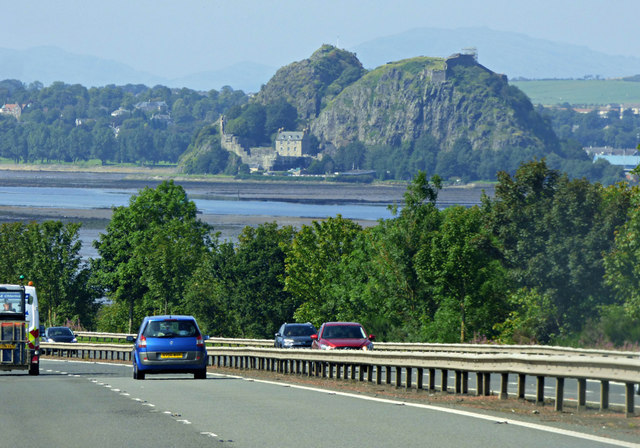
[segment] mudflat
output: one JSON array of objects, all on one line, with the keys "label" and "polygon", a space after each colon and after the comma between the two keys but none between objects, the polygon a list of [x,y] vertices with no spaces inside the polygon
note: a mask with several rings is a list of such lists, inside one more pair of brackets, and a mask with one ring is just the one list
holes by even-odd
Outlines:
[{"label": "mudflat", "polygon": [[[222,199],[296,202],[312,204],[370,204],[401,205],[408,183],[380,184],[353,184],[294,180],[290,182],[265,180],[236,180],[229,178],[183,177],[169,171],[139,168],[135,169],[97,167],[91,170],[72,169],[38,165],[32,166],[11,165],[0,167],[0,186],[89,188],[105,188],[138,191],[147,187],[154,188],[162,182],[170,179],[184,188],[191,199]],[[65,221],[82,222],[84,228],[104,228],[111,217],[111,209],[58,208],[53,203],[50,207],[0,206],[0,222],[59,220]],[[297,228],[311,223],[314,219],[293,216],[200,214],[199,218],[210,224],[225,237],[235,237],[246,225],[255,226],[267,222],[276,222],[279,226],[291,225]],[[439,205],[444,206],[456,204],[471,205],[479,203],[483,192],[492,197],[493,185],[467,185],[444,188],[439,195]],[[375,221],[357,221],[364,226],[376,225]]]}]

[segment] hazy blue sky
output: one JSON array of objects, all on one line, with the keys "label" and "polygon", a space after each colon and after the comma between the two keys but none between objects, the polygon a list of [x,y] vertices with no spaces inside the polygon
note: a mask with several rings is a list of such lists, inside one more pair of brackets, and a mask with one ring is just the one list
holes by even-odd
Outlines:
[{"label": "hazy blue sky", "polygon": [[177,77],[196,72],[222,68],[237,62],[251,61],[277,67],[306,58],[323,43],[330,43],[348,49],[368,40],[421,27],[450,28],[484,26],[495,30],[519,32],[533,37],[586,46],[592,49],[614,55],[640,56],[640,40],[637,36],[640,13],[640,0],[360,0],[170,0],[0,0],[2,15],[2,37],[0,47],[15,49],[52,45],[73,53],[92,55],[125,63],[136,69],[167,77]]}]

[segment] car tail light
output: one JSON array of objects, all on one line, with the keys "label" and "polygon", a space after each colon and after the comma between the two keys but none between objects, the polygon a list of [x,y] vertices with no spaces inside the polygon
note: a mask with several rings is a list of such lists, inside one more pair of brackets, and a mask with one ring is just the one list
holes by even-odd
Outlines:
[{"label": "car tail light", "polygon": [[202,336],[200,335],[196,337],[196,345],[199,347],[204,347],[204,340]]},{"label": "car tail light", "polygon": [[147,346],[146,338],[145,336],[141,336],[138,341],[138,347],[142,348],[146,348]]}]

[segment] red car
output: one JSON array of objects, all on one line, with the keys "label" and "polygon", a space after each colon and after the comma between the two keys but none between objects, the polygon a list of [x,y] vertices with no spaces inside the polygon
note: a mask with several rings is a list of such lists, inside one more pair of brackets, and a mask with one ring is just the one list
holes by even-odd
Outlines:
[{"label": "red car", "polygon": [[353,322],[325,322],[320,328],[317,334],[311,335],[312,341],[311,348],[324,350],[341,349],[366,350],[373,350],[373,345],[374,335],[367,335],[361,324]]}]

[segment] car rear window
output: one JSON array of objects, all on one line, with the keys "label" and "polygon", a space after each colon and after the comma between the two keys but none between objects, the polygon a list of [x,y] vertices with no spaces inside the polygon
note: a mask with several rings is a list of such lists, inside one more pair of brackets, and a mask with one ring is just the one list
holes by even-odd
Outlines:
[{"label": "car rear window", "polygon": [[194,321],[166,320],[162,321],[150,321],[146,327],[143,334],[145,337],[158,338],[192,337],[200,335]]}]

